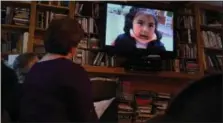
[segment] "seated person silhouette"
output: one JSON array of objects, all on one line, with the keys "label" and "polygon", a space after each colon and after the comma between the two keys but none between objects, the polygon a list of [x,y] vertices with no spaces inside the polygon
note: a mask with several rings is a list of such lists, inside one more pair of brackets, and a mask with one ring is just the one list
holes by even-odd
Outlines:
[{"label": "seated person silhouette", "polygon": [[148,121],[147,123],[169,122],[218,122],[222,122],[222,82],[223,74],[217,74],[213,75],[207,76],[191,84],[175,97],[167,110],[165,115],[156,117]]}]

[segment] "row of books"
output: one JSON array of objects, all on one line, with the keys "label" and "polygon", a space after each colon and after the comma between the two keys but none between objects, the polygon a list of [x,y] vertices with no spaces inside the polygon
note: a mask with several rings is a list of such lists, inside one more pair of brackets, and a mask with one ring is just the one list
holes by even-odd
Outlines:
[{"label": "row of books", "polygon": [[176,30],[176,33],[177,41],[180,43],[178,44],[183,43],[188,43],[189,44],[196,43],[196,34],[195,36],[196,32],[195,34],[194,30],[188,29],[186,30]]},{"label": "row of books", "polygon": [[180,44],[178,50],[178,56],[182,58],[192,59],[196,59],[197,57],[197,45],[184,44]]},{"label": "row of books", "polygon": [[183,28],[186,29],[194,29],[195,25],[194,27],[195,22],[193,21],[195,21],[193,16],[180,16],[176,18],[178,19],[177,20],[176,27],[179,29]]},{"label": "row of books", "polygon": [[43,4],[55,6],[59,6],[68,7],[69,5],[69,1],[37,1],[37,4]]},{"label": "row of books", "polygon": [[20,32],[14,32],[2,31],[1,36],[2,39],[1,44],[1,49],[2,53],[22,53],[27,52],[27,49],[28,45],[27,47],[29,33],[27,32],[22,33]]},{"label": "row of books", "polygon": [[[95,2],[87,4],[84,4],[79,2],[75,2],[75,15],[80,16],[90,16],[94,18],[100,17],[99,16],[99,8],[100,10],[99,4]],[[89,13],[85,13],[85,11],[89,11],[90,8],[91,12],[89,15]]]},{"label": "row of books", "polygon": [[179,10],[178,8],[178,13],[188,14],[192,14],[193,12],[193,10],[189,8],[180,8]]},{"label": "row of books", "polygon": [[[76,56],[74,56],[73,61],[76,63],[84,65],[102,66],[113,67],[115,67],[116,63],[115,56],[110,56],[106,53],[104,52],[100,52],[99,49],[99,40],[96,38],[92,38],[88,39],[86,38],[82,40],[81,40],[79,44],[76,52]],[[92,50],[94,51],[91,51]]]},{"label": "row of books", "polygon": [[195,74],[199,72],[199,66],[197,60],[193,59],[194,60],[190,59],[176,59],[174,60],[173,71],[177,72],[181,72],[191,74]]},{"label": "row of books", "polygon": [[82,27],[84,30],[84,32],[89,33],[98,33],[98,28],[94,18],[90,17],[87,18],[83,17],[77,17],[78,22],[82,25]]},{"label": "row of books", "polygon": [[179,57],[174,60],[169,60],[171,68],[172,71],[179,72],[187,73],[192,74],[197,74],[195,73],[199,72],[199,67],[197,59],[198,54],[197,51],[197,43],[196,39],[195,20],[193,15],[193,10],[190,8],[181,8],[178,10],[179,16],[178,15],[177,20],[176,27],[177,27],[176,34],[178,45],[177,56]]},{"label": "row of books", "polygon": [[43,12],[41,11],[37,11],[36,22],[36,26],[37,28],[46,29],[48,28],[50,22],[54,19],[58,19],[67,17],[67,15],[65,14],[61,14],[55,13],[51,11],[47,11]]},{"label": "row of books", "polygon": [[204,68],[208,71],[212,72],[223,71],[223,55],[218,54],[220,55],[215,55],[211,54],[213,55],[205,55],[204,66]]},{"label": "row of books", "polygon": [[136,92],[135,96],[136,110],[136,114],[135,121],[138,122],[145,122],[150,119],[158,115],[162,115],[166,113],[165,112],[168,106],[171,96],[171,94],[167,93],[158,93],[151,91],[138,91],[140,92]]},{"label": "row of books", "polygon": [[134,119],[133,120],[134,113],[134,108],[132,104],[133,104],[134,100],[134,95],[131,91],[131,82],[127,81],[120,81],[117,83],[116,96],[118,103],[118,122],[124,123],[122,122],[131,123]]},{"label": "row of books", "polygon": [[202,36],[201,36],[204,42],[204,46],[208,48],[214,48],[219,49],[223,48],[221,35],[220,33],[216,33],[211,31],[203,31],[201,32]]},{"label": "row of books", "polygon": [[30,9],[25,8],[21,8],[7,7],[3,6],[1,10],[1,23],[4,24],[13,24],[18,25],[25,26],[29,25],[30,11]]},{"label": "row of books", "polygon": [[77,49],[77,53],[75,57],[74,55],[73,61],[78,64],[87,65],[99,66],[114,67],[116,66],[115,61],[115,56],[109,56],[107,53],[103,52],[97,52],[97,53],[90,51],[82,49]]},{"label": "row of books", "polygon": [[118,107],[118,122],[127,122],[129,123],[133,121],[133,117],[134,111],[133,107],[131,105],[131,101],[121,100],[119,100]]},{"label": "row of books", "polygon": [[138,91],[134,93],[136,94],[130,94],[124,93],[123,96],[124,94],[123,98],[119,99],[118,100],[118,122],[136,122],[140,123],[145,122],[154,117],[158,115],[162,115],[166,113],[165,112],[169,104],[169,102],[171,98],[171,94],[167,93],[158,93],[151,91]]},{"label": "row of books", "polygon": [[155,108],[153,104],[154,102],[155,97],[155,93],[147,91],[144,91],[140,92],[140,91],[135,93],[135,106],[136,112],[135,121],[138,122],[145,122],[151,118],[154,117],[155,114],[154,109]]}]

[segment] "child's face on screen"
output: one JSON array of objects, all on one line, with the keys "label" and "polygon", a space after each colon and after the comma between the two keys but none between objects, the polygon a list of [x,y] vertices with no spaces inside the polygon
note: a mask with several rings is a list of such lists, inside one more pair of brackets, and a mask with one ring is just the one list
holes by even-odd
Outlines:
[{"label": "child's face on screen", "polygon": [[154,18],[150,15],[146,14],[139,14],[135,16],[133,20],[133,30],[136,37],[137,35],[137,38],[145,40],[149,40],[153,38],[155,30],[155,22]]}]

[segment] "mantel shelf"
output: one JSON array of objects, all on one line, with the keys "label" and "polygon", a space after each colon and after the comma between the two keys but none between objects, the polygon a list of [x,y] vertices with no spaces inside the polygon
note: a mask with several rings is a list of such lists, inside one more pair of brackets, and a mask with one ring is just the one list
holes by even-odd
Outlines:
[{"label": "mantel shelf", "polygon": [[1,24],[1,27],[4,29],[19,30],[27,30],[28,32],[29,28],[30,27],[26,26],[14,25],[6,24]]},{"label": "mantel shelf", "polygon": [[37,9],[41,10],[41,11],[45,10],[59,12],[69,11],[69,8],[68,7],[60,6],[51,5],[43,4],[38,3],[37,5]]},{"label": "mantel shelf", "polygon": [[155,73],[142,73],[138,72],[132,73],[134,72],[128,72],[123,69],[125,68],[117,67],[111,67],[95,66],[91,66],[85,65],[83,66],[88,73],[92,73],[105,74],[110,74],[120,76],[135,76],[152,77],[156,77],[167,78],[184,79],[189,79],[193,80],[198,79],[201,77],[202,77],[202,75],[194,74],[179,73],[175,72],[167,71],[163,71]]},{"label": "mantel shelf", "polygon": [[18,7],[30,8],[31,6],[31,2],[27,1],[1,1],[2,5],[5,6],[12,6],[17,7],[20,6]]}]

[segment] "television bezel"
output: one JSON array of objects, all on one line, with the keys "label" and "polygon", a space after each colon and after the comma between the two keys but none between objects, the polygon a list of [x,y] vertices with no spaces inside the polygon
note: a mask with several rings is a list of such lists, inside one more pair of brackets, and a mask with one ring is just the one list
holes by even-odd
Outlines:
[{"label": "television bezel", "polygon": [[[115,47],[113,46],[106,45],[106,40],[105,42],[106,36],[106,32],[107,14],[107,5],[110,4],[125,5],[137,7],[152,9],[156,9],[160,10],[173,12],[173,51],[167,51],[159,52],[158,56],[159,55],[160,55],[162,59],[175,59],[177,55],[177,48],[176,31],[175,25],[176,19],[176,11],[173,7],[167,6],[158,5],[158,3],[151,2],[152,3],[150,4],[147,2],[150,2],[150,1],[139,2],[139,1],[132,2],[128,2],[112,1],[107,1],[103,3],[103,7],[101,11],[100,9],[100,16],[99,37],[101,41],[101,45],[103,50],[110,54],[114,54],[118,55],[115,51]],[[149,50],[145,49],[136,49],[135,53],[136,52],[149,52]],[[145,5],[145,2],[146,2],[149,5]],[[161,2],[160,4],[162,4]],[[149,56],[149,53],[148,54]]]}]

